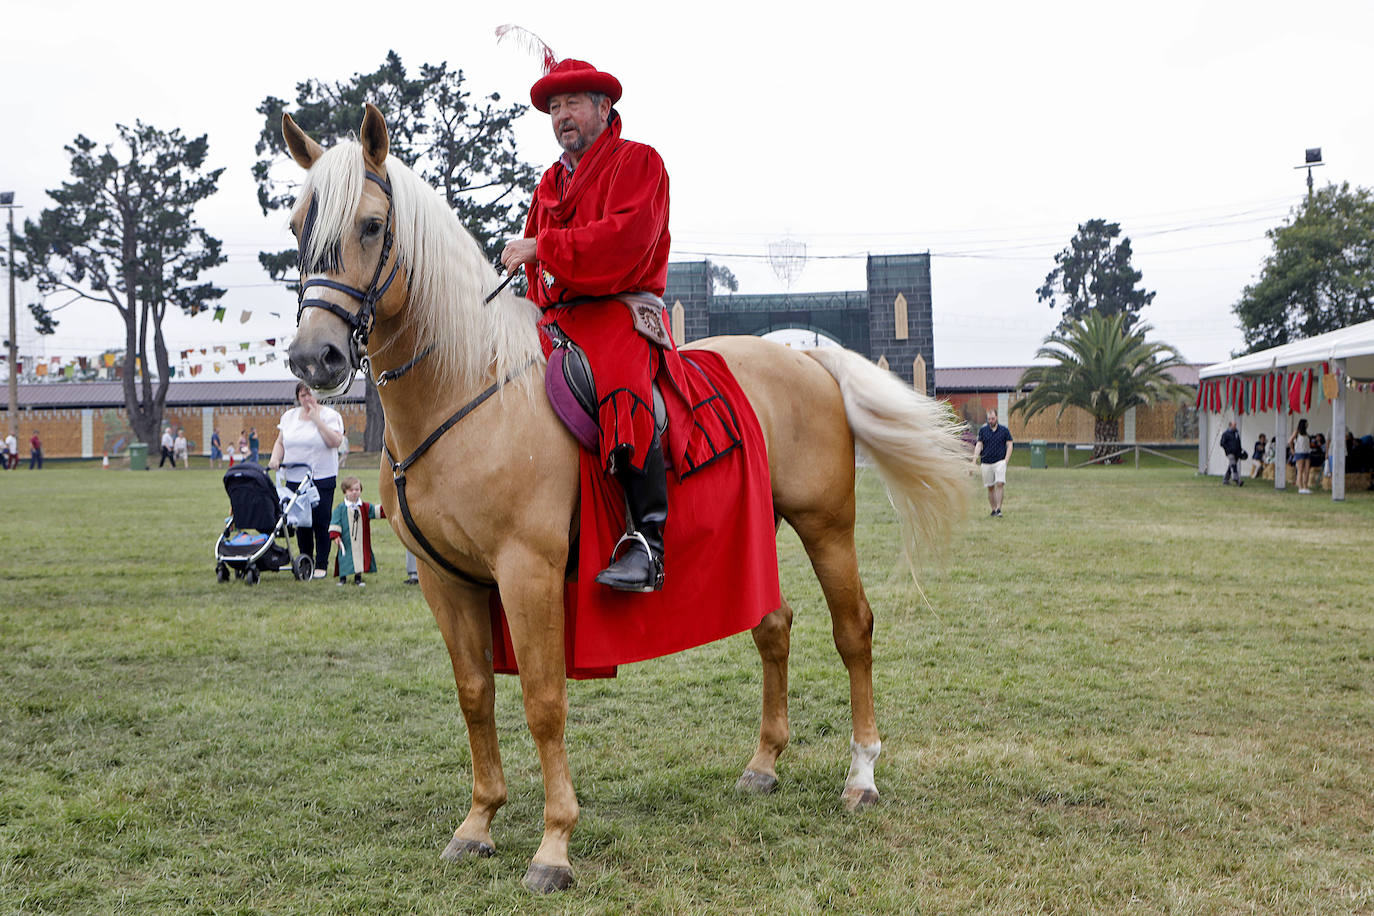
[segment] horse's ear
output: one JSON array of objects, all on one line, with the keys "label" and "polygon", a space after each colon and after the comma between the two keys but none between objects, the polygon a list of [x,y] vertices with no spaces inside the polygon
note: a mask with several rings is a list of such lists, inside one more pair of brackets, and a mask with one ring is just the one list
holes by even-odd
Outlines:
[{"label": "horse's ear", "polygon": [[288,149],[292,157],[302,168],[309,170],[313,165],[324,153],[323,148],[315,141],[308,137],[288,113],[283,113],[282,134]]},{"label": "horse's ear", "polygon": [[366,103],[364,117],[360,133],[360,137],[366,159],[375,166],[382,166],[389,150],[389,142],[387,130],[383,116],[379,110],[372,103]]}]

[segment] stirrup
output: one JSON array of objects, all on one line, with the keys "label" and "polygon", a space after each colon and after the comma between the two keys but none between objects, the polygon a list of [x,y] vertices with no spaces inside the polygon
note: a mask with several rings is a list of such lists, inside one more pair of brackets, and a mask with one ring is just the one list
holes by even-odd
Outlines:
[{"label": "stirrup", "polygon": [[[661,590],[664,582],[664,565],[661,559],[657,558],[643,534],[636,530],[631,530],[620,537],[613,549],[609,563],[596,577],[596,581],[622,591],[647,593]],[[633,588],[624,588],[608,584],[600,578],[619,561],[621,548],[626,542],[637,543],[642,546],[650,562],[653,574],[652,585]]]}]

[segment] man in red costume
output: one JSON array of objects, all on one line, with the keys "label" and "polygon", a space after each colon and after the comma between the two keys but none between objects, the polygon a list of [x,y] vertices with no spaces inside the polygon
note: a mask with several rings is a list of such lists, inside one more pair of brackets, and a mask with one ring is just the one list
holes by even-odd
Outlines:
[{"label": "man in red costume", "polygon": [[663,582],[663,530],[667,515],[666,470],[654,395],[655,379],[663,395],[680,397],[683,366],[668,332],[669,322],[660,298],[665,290],[669,249],[669,180],[660,155],[648,145],[622,139],[620,114],[613,107],[623,93],[618,79],[582,61],[566,59],[553,66],[531,89],[532,105],[551,116],[554,133],[565,154],[545,172],[532,200],[523,238],[508,242],[501,257],[508,272],[524,266],[531,298],[543,311],[539,324],[545,352],[569,342],[584,353],[596,387],[601,462],[623,487],[630,528],[596,581],[623,591],[657,591]]}]

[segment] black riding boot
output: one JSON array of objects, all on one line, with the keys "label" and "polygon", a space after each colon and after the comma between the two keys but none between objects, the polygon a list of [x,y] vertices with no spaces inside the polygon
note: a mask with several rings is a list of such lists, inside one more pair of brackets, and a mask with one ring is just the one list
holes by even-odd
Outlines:
[{"label": "black riding boot", "polygon": [[642,472],[636,471],[625,462],[617,462],[616,476],[624,490],[629,518],[629,531],[621,538],[613,552],[612,563],[594,578],[597,582],[621,591],[650,592],[660,590],[663,584],[663,530],[667,514],[666,470],[659,437],[654,437]]}]

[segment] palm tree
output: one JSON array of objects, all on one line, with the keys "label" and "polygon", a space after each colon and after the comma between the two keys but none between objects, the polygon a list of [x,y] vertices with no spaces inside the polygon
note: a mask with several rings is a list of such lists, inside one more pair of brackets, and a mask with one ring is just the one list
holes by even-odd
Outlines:
[{"label": "palm tree", "polygon": [[1106,316],[1094,312],[1049,336],[1036,353],[1036,359],[1049,359],[1054,363],[1029,367],[1021,377],[1018,387],[1034,386],[1027,396],[1010,407],[1012,413],[1020,412],[1026,420],[1053,407],[1058,407],[1058,418],[1070,407],[1082,408],[1094,417],[1095,459],[1110,453],[1110,444],[1119,440],[1119,420],[1133,407],[1187,399],[1190,389],[1176,382],[1169,371],[1186,365],[1176,350],[1165,344],[1145,340],[1151,326],[1141,324],[1127,331],[1125,314]]}]

